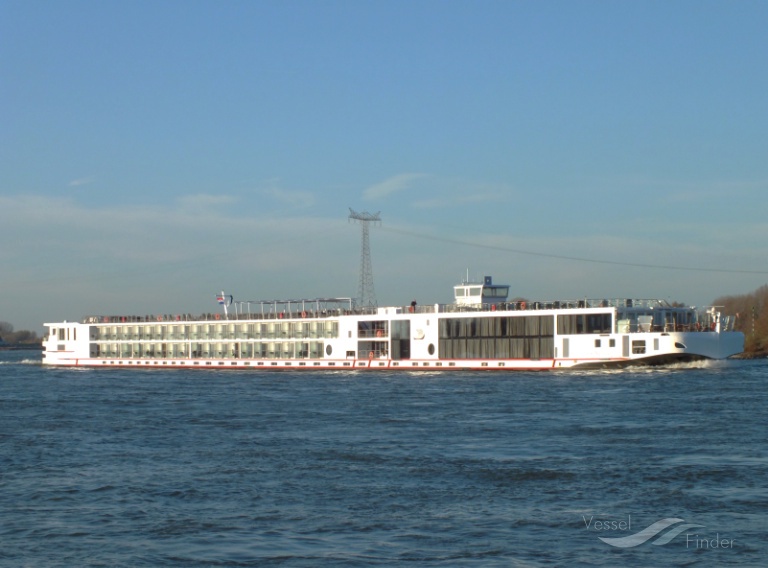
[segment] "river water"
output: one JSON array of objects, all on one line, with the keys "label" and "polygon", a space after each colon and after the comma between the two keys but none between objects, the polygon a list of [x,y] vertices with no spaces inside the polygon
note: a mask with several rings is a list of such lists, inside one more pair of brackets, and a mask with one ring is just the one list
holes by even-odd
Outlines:
[{"label": "river water", "polygon": [[768,562],[768,395],[768,362],[730,361],[668,368],[554,373],[430,373],[278,372],[135,369],[74,370],[42,368],[36,352],[1,352],[0,369],[0,566],[525,566],[765,566]]}]

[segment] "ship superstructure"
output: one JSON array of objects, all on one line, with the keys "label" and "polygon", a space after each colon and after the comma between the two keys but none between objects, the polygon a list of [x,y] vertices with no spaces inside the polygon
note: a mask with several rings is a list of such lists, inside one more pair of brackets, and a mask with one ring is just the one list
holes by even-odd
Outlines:
[{"label": "ship superstructure", "polygon": [[534,370],[625,366],[726,358],[743,351],[744,335],[733,330],[734,317],[722,315],[716,308],[679,307],[657,300],[619,299],[583,299],[563,301],[509,301],[509,285],[494,284],[490,275],[477,282],[464,281],[454,287],[453,304],[410,304],[388,307],[356,306],[351,298],[324,298],[236,303],[233,311],[222,292],[224,313],[89,316],[78,322],[46,323],[43,364],[63,366],[292,369],[421,370]]}]

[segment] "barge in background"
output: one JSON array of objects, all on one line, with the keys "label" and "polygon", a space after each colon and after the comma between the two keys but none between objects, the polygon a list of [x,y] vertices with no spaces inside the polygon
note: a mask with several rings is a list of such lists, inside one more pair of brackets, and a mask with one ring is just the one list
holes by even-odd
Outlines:
[{"label": "barge in background", "polygon": [[715,307],[699,310],[693,307],[681,307],[657,300],[613,299],[535,302],[508,301],[509,286],[496,284],[487,275],[482,282],[464,282],[454,287],[455,303],[390,307],[357,307],[351,298],[325,298],[235,303],[234,315],[226,309],[233,301],[222,294],[223,314],[135,316],[88,316],[81,322],[47,323],[42,364],[57,366],[141,368],[157,367],[278,370],[539,370],[616,367],[727,358],[743,351],[744,335],[734,330],[735,317],[722,315]]}]

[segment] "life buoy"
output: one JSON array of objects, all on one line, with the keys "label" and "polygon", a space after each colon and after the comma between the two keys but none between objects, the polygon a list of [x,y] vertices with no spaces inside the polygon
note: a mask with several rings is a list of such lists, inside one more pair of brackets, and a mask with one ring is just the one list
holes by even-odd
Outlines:
[{"label": "life buoy", "polygon": [[220,320],[220,316],[221,318],[220,314],[216,314],[215,317],[216,320]]},{"label": "life buoy", "polygon": [[377,330],[376,335],[378,337],[382,337],[383,335],[383,334],[382,330]]},{"label": "life buoy", "polygon": [[527,305],[525,301],[521,301],[520,304],[521,311],[522,310],[526,310],[526,305]]},{"label": "life buoy", "polygon": [[408,308],[410,313],[413,313],[414,312],[414,308],[413,306],[409,306],[409,308]]},{"label": "life buoy", "polygon": [[307,316],[307,312],[306,311],[302,311],[301,313],[301,317],[304,318],[308,317]]},{"label": "life buoy", "polygon": [[160,322],[161,322],[163,318],[161,317],[163,316],[157,316],[157,321]]},{"label": "life buoy", "polygon": [[374,356],[374,352],[373,351],[369,351],[369,355],[368,356],[369,360],[372,360]]},{"label": "life buoy", "polygon": [[283,314],[281,311],[278,315],[278,318],[281,319],[283,318]]}]

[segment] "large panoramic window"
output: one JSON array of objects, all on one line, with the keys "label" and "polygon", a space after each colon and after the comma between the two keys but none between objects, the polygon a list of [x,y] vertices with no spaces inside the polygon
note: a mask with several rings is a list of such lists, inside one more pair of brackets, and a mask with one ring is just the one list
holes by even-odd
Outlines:
[{"label": "large panoramic window", "polygon": [[439,330],[439,353],[442,358],[455,359],[498,358],[527,358],[531,359],[550,358],[554,357],[554,318],[550,316],[525,316],[511,317],[502,316],[498,317],[441,318]]}]

